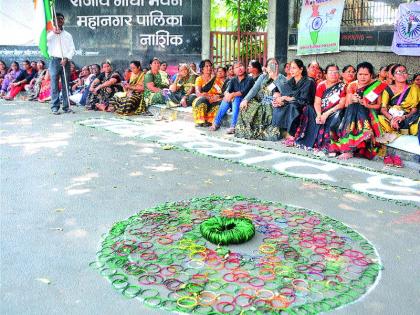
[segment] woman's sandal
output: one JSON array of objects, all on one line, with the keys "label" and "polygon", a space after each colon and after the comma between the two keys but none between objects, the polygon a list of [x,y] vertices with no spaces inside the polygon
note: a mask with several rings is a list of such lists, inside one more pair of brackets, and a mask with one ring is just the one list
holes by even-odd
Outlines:
[{"label": "woman's sandal", "polygon": [[392,157],[393,165],[396,167],[401,168],[403,167],[403,163],[400,157],[401,156],[396,155]]},{"label": "woman's sandal", "polygon": [[389,155],[387,156],[385,156],[384,159],[384,165],[387,166],[392,166],[394,165],[393,158]]},{"label": "woman's sandal", "polygon": [[229,134],[235,134],[235,128],[233,127],[229,127],[231,128],[228,128],[226,133]]},{"label": "woman's sandal", "polygon": [[96,103],[96,109],[100,111],[106,111],[107,106],[106,105],[102,103],[98,103],[97,105]]},{"label": "woman's sandal", "polygon": [[349,152],[344,152],[346,153],[343,153],[337,157],[337,159],[342,160],[349,160],[347,159],[353,158],[353,153]]},{"label": "woman's sandal", "polygon": [[293,147],[295,144],[295,139],[293,138],[289,138],[287,139],[282,143],[287,147]]}]

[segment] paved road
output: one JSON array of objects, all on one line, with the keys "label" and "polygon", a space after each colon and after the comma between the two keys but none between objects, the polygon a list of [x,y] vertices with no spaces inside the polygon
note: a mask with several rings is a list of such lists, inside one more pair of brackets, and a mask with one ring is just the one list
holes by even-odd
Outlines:
[{"label": "paved road", "polygon": [[190,128],[189,123],[177,121],[156,121],[153,117],[118,121],[112,114],[78,111],[74,114],[51,116],[46,105],[22,102],[10,103],[0,102],[1,188],[1,314],[166,314],[166,312],[145,308],[139,300],[127,300],[111,288],[110,284],[88,265],[94,260],[102,235],[108,232],[114,222],[121,221],[142,209],[168,201],[189,199],[196,196],[221,195],[244,195],[308,208],[337,219],[361,233],[376,247],[384,267],[376,287],[361,300],[331,313],[334,314],[416,314],[420,308],[419,262],[420,250],[418,235],[420,221],[418,176],[408,170],[388,171],[378,163],[359,160],[349,166],[303,156],[299,151],[282,150],[280,146],[260,148],[261,143],[237,143],[219,133],[210,137],[202,131]]}]

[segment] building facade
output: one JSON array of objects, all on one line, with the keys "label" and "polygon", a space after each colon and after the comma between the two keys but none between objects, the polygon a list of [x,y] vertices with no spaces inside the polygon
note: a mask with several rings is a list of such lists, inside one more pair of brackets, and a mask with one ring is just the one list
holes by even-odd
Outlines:
[{"label": "building facade", "polygon": [[394,22],[397,15],[399,3],[411,2],[402,0],[346,0],[343,15],[340,34],[340,52],[327,54],[300,56],[297,55],[297,36],[299,24],[299,17],[302,0],[289,0],[288,7],[288,13],[289,17],[288,30],[287,55],[288,60],[296,58],[302,59],[306,65],[314,59],[324,66],[330,63],[335,63],[342,67],[348,64],[356,65],[360,62],[365,61],[371,62],[377,71],[381,65],[382,66],[392,63],[400,63],[406,65],[410,74],[420,71],[420,58],[413,56],[400,56],[393,53],[391,49],[394,31]]}]

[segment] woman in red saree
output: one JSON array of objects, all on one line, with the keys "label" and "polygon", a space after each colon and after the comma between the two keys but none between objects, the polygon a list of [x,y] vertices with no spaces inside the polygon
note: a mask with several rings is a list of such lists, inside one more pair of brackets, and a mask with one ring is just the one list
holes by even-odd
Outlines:
[{"label": "woman in red saree", "polygon": [[352,82],[347,89],[346,108],[345,113],[337,132],[331,132],[332,142],[330,145],[330,152],[339,153],[338,159],[348,159],[356,155],[371,159],[376,155],[379,148],[375,138],[382,135],[377,114],[381,104],[381,94],[388,84],[373,79],[374,71],[372,64],[365,62],[361,62],[357,67],[357,81]]},{"label": "woman in red saree", "polygon": [[316,149],[328,153],[330,144],[330,130],[339,125],[343,112],[342,110],[345,105],[345,83],[340,80],[339,67],[333,63],[326,66],[326,80],[319,83],[316,90],[314,106],[308,105],[304,108],[301,122],[296,135],[296,144],[302,146]]}]

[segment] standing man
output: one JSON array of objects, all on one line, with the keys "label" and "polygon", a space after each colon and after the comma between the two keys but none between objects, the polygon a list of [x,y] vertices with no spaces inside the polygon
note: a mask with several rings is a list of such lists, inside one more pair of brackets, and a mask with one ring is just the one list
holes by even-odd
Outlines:
[{"label": "standing man", "polygon": [[48,44],[48,53],[51,59],[49,68],[51,79],[51,109],[53,114],[58,115],[60,107],[60,100],[59,98],[60,94],[59,79],[61,79],[61,87],[63,103],[62,107],[64,113],[68,113],[72,112],[69,106],[69,102],[67,92],[69,88],[64,85],[70,83],[70,64],[69,62],[75,54],[75,47],[71,34],[64,30],[63,27],[65,19],[63,14],[57,13],[55,18],[56,18],[54,25],[53,30],[48,32],[47,38]]}]

